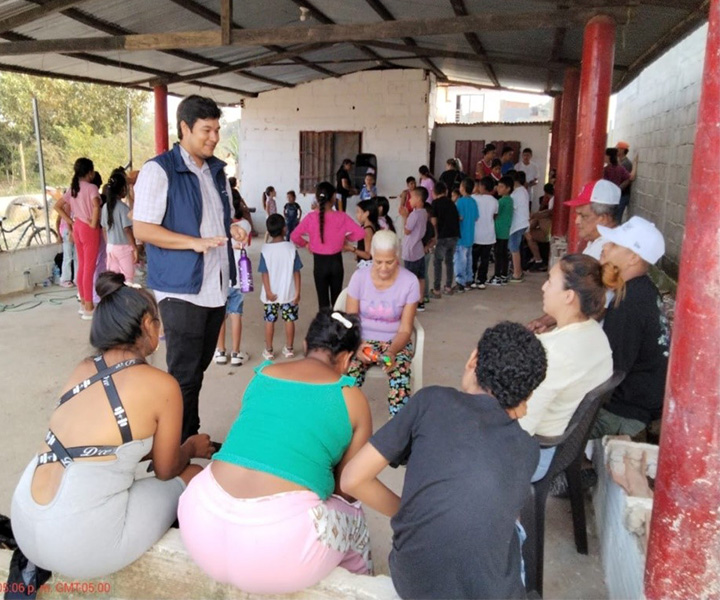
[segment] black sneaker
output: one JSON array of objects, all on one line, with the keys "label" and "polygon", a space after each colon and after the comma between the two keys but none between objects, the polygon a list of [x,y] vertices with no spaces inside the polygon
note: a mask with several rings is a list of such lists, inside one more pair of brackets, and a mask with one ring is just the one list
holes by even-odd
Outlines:
[{"label": "black sneaker", "polygon": [[493,286],[501,286],[502,284],[502,278],[498,276],[494,276],[488,281],[488,285]]},{"label": "black sneaker", "polygon": [[418,304],[417,309],[418,312],[424,312],[425,310],[425,303],[423,302]]}]

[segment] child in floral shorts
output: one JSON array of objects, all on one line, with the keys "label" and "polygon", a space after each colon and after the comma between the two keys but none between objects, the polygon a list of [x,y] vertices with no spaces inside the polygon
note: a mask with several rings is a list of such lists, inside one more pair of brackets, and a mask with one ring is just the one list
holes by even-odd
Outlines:
[{"label": "child in floral shorts", "polygon": [[301,284],[300,270],[303,266],[294,244],[284,240],[286,228],[284,217],[276,213],[268,218],[266,224],[269,240],[263,245],[259,267],[263,282],[260,298],[264,305],[265,337],[265,349],[262,356],[267,360],[274,360],[273,343],[275,324],[281,318],[285,323],[286,344],[281,351],[285,358],[295,357],[293,348],[295,329],[295,322],[298,318]]}]

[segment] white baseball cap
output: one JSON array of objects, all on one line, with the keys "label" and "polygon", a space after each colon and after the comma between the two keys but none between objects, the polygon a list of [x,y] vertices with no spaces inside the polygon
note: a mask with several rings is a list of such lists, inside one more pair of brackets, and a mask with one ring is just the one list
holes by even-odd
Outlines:
[{"label": "white baseball cap", "polygon": [[586,183],[578,196],[563,203],[567,206],[574,207],[595,203],[609,205],[618,205],[621,197],[621,191],[619,187],[613,183],[607,180],[603,179]]},{"label": "white baseball cap", "polygon": [[638,216],[634,216],[620,226],[613,228],[598,225],[597,230],[605,240],[629,249],[635,253],[648,263],[654,264],[665,254],[665,242],[662,234],[654,224]]}]

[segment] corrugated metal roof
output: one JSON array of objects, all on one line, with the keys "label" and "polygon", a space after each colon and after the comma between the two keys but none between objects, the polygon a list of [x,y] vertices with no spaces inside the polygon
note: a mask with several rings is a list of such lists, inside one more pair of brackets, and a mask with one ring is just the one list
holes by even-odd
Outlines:
[{"label": "corrugated metal roof", "polygon": [[[288,84],[368,69],[394,67],[431,69],[442,79],[485,85],[556,91],[561,85],[563,64],[579,64],[582,46],[582,26],[568,22],[561,45],[553,54],[557,28],[547,27],[514,32],[512,19],[519,13],[537,13],[539,22],[544,14],[556,10],[556,3],[549,0],[466,0],[457,4],[446,0],[248,0],[234,2],[233,26],[248,29],[292,27],[302,29],[317,27],[324,23],[371,25],[393,20],[429,20],[455,17],[455,7],[464,6],[467,15],[499,15],[499,26],[465,34],[455,32],[451,25],[443,35],[419,35],[411,39],[381,39],[401,46],[395,49],[372,47],[373,38],[364,42],[338,43],[294,57],[282,58],[279,65],[255,62],[283,51],[289,45],[282,36],[265,46],[218,46],[187,49],[101,52],[0,55],[0,69],[22,69],[64,77],[83,77],[115,84],[148,86],[153,77],[169,80],[170,92],[180,94],[205,84],[222,103],[236,103],[244,93],[254,94]],[[42,10],[43,0],[0,0],[0,40],[3,45],[25,39],[72,41],[123,34],[160,34],[176,32],[219,31],[220,0],[88,0],[9,29],[1,27],[6,20]],[[700,8],[703,0],[655,0],[652,5],[635,6],[637,0],[627,0],[628,9],[620,14],[629,17],[629,23],[617,27],[614,84],[628,83],[628,68],[631,75],[707,18]],[[215,73],[215,68],[242,65],[246,71]],[[484,52],[492,67],[466,57]],[[432,54],[429,58],[415,55],[413,45]],[[300,5],[313,7],[302,22]],[[612,0],[612,6],[624,5],[625,0]],[[586,0],[576,5],[593,6],[592,0]],[[454,58],[441,53],[455,53]]]}]

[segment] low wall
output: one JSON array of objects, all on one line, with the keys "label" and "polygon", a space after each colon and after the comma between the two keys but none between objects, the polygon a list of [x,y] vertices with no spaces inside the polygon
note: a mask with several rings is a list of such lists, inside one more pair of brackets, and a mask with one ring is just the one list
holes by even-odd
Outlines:
[{"label": "low wall", "polygon": [[10,252],[0,252],[0,295],[9,294],[28,290],[28,281],[30,289],[52,275],[53,260],[56,254],[62,251],[62,245],[58,243],[44,246],[37,246],[20,249]]},{"label": "low wall", "polygon": [[[178,529],[170,529],[162,539],[139,559],[124,569],[102,579],[74,582],[56,574],[41,588],[39,597],[45,600],[75,598],[111,598],[121,600],[134,600],[152,598],[160,600],[182,598],[191,599],[212,598],[216,600],[246,600],[251,598],[304,599],[330,600],[351,598],[359,600],[399,600],[389,577],[355,575],[342,568],[337,568],[318,584],[300,592],[285,595],[259,596],[247,593],[233,586],[215,582],[202,572],[190,559],[183,545]],[[0,550],[0,581],[7,581],[11,554],[10,550]],[[103,590],[99,594],[90,590]]]}]

